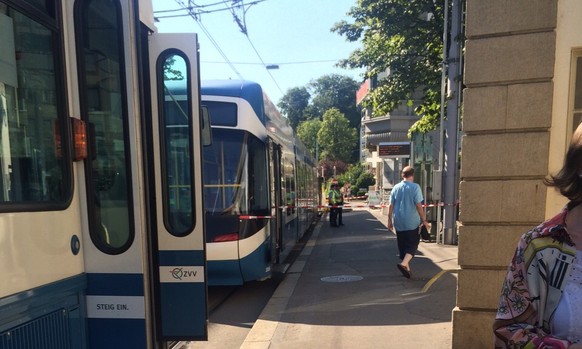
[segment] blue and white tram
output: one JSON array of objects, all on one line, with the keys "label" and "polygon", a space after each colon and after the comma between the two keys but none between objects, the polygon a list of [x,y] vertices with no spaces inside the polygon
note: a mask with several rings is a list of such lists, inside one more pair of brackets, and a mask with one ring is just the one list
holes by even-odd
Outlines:
[{"label": "blue and white tram", "polygon": [[[155,31],[151,4],[146,0],[0,0],[0,191],[0,348],[164,348],[172,341],[207,339],[204,221],[201,168],[202,148],[196,35],[192,34],[160,34]],[[167,87],[168,80],[181,83],[187,93],[186,100],[178,109]]]},{"label": "blue and white tram", "polygon": [[209,285],[239,285],[245,282],[269,277],[274,263],[282,262],[309,227],[316,215],[317,195],[316,164],[294,134],[286,119],[282,117],[263,91],[259,84],[248,81],[225,80],[221,81],[201,81],[202,104],[209,110],[212,128],[212,146],[204,148],[204,197],[206,213],[206,228],[208,279]]}]

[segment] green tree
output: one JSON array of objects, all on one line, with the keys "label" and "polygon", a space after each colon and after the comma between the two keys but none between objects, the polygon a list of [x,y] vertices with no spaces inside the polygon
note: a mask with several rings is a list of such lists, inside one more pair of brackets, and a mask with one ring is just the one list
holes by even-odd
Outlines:
[{"label": "green tree", "polygon": [[172,56],[172,58],[169,58],[164,61],[163,66],[164,76],[164,80],[168,81],[169,80],[183,80],[184,78],[182,71],[178,70],[179,69],[174,69],[174,66],[176,62],[175,56]]},{"label": "green tree", "polygon": [[355,194],[352,190],[353,195],[357,195],[358,189],[361,188],[367,188],[370,186],[374,185],[376,182],[374,178],[373,174],[372,174],[368,172],[364,172],[360,174],[355,183]]},{"label": "green tree", "polygon": [[385,115],[395,109],[402,101],[411,99],[412,92],[421,89],[423,94],[422,105],[415,111],[423,117],[411,127],[411,131],[427,132],[439,126],[441,66],[443,47],[442,36],[444,25],[444,7],[442,1],[426,0],[359,0],[356,6],[352,7],[348,13],[354,20],[352,24],[342,20],[331,29],[351,41],[361,40],[362,48],[356,50],[350,54],[349,58],[340,62],[340,67],[367,68],[367,77],[373,78],[384,72],[390,73],[384,78],[378,79],[377,84],[364,101],[364,105],[372,107],[373,116]]},{"label": "green tree", "polygon": [[296,130],[298,125],[304,121],[316,118],[321,120],[323,115],[328,109],[337,108],[349,121],[352,127],[359,128],[361,116],[355,101],[355,96],[360,84],[353,79],[349,77],[336,74],[330,74],[311,81],[308,85],[301,87],[295,87],[288,90],[283,96],[278,104],[281,111],[289,120],[292,127]]},{"label": "green tree", "polygon": [[332,178],[340,180],[339,181],[340,186],[344,184],[345,180],[344,182],[341,178],[342,174],[347,170],[348,166],[346,163],[340,160],[323,160],[319,162],[319,167],[324,168],[324,177],[329,179],[329,183]]},{"label": "green tree", "polygon": [[[299,124],[297,128],[297,135],[304,145],[309,149],[311,153],[315,156],[317,152],[316,153],[317,136],[322,124],[322,122],[318,119],[313,119],[311,120],[305,121]],[[315,159],[318,161],[320,159]]]},{"label": "green tree", "polygon": [[288,90],[283,96],[278,104],[281,111],[288,119],[293,129],[295,130],[299,124],[307,119],[306,113],[305,113],[310,101],[311,96],[306,87],[295,87]]},{"label": "green tree", "polygon": [[362,164],[358,163],[359,164],[353,164],[348,166],[347,170],[341,176],[339,180],[343,182],[351,183],[353,185],[357,179],[361,174],[361,173],[365,172],[365,168]]},{"label": "green tree", "polygon": [[351,127],[359,128],[361,117],[356,104],[356,92],[358,91],[360,84],[350,77],[344,76],[337,74],[329,74],[312,81],[309,85],[312,88],[313,96],[311,103],[313,109],[312,113],[318,116],[322,116],[326,111],[332,108],[337,108],[349,121]]},{"label": "green tree", "polygon": [[365,167],[361,164],[355,164],[349,166],[346,172],[340,176],[339,181],[343,183],[350,183],[352,195],[357,195],[359,188],[367,188],[370,186],[376,184],[372,174],[367,171]]},{"label": "green tree", "polygon": [[320,158],[328,160],[340,160],[349,164],[355,145],[357,144],[358,138],[356,130],[349,126],[349,122],[341,112],[335,108],[327,110],[323,115],[323,119],[320,130],[318,131],[317,138],[319,144]]}]

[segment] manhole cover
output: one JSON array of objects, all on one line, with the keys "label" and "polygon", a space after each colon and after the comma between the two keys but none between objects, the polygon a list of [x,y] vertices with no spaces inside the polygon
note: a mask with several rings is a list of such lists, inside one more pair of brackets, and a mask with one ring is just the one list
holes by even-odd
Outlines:
[{"label": "manhole cover", "polygon": [[362,276],[350,275],[339,275],[337,276],[333,276],[323,277],[322,276],[321,281],[328,282],[350,282],[359,281],[363,279],[363,277]]}]

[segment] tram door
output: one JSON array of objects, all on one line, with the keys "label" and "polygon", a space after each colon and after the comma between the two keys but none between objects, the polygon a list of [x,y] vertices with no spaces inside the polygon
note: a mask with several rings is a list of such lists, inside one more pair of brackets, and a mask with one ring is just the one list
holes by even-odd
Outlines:
[{"label": "tram door", "polygon": [[[206,281],[202,195],[199,84],[196,35],[157,34],[138,19],[136,5],[146,3],[129,0],[107,1],[74,1],[75,41],[79,86],[80,115],[87,126],[88,152],[84,170],[87,230],[82,241],[87,280],[86,297],[86,312],[89,348],[159,348],[174,340],[203,340],[207,338]],[[183,92],[168,94],[168,81],[183,87]]]},{"label": "tram door", "polygon": [[272,209],[271,232],[271,246],[272,254],[271,258],[273,263],[280,263],[279,259],[282,246],[282,235],[284,223],[284,203],[282,193],[282,180],[281,151],[281,147],[272,141],[271,140],[269,149],[271,156],[271,173],[273,174],[271,177],[271,186],[272,190],[271,199],[273,208]]},{"label": "tram door", "polygon": [[81,214],[85,227],[81,241],[87,285],[85,295],[88,347],[92,349],[127,347],[138,348],[153,348],[150,283],[147,267],[146,237],[144,224],[143,199],[140,177],[142,173],[138,116],[145,112],[139,109],[138,100],[147,98],[138,94],[135,31],[135,9],[131,0],[107,1],[96,1],[78,0],[62,2],[73,8],[66,11],[74,16],[75,41],[78,95],[72,94],[71,102],[79,101],[80,116],[87,126],[88,155],[84,163],[84,169],[79,178],[86,183],[79,188]]},{"label": "tram door", "polygon": [[149,41],[149,55],[152,103],[151,138],[152,153],[149,160],[155,181],[150,197],[155,197],[151,222],[156,225],[151,227],[151,276],[153,280],[153,296],[156,316],[154,325],[158,339],[163,341],[184,340],[207,340],[207,318],[206,301],[207,297],[202,175],[202,129],[199,86],[197,38],[195,34],[154,34]]}]

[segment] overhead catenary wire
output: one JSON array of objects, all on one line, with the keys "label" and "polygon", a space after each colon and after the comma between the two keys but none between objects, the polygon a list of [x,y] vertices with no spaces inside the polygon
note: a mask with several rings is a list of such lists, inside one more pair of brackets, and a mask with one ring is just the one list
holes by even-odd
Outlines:
[{"label": "overhead catenary wire", "polygon": [[[267,65],[264,61],[260,55],[258,51],[255,47],[247,33],[245,33],[245,35],[247,38],[251,46],[257,55],[262,64],[265,66],[266,69]],[[284,93],[277,82],[274,77],[268,69],[267,68],[267,72],[273,81],[276,86],[283,95]]]},{"label": "overhead catenary wire", "polygon": [[[240,0],[234,1],[230,11],[232,14],[235,21],[239,27],[241,31],[247,39],[250,45],[265,68],[268,74],[271,78],[273,82],[280,92],[284,95],[284,93],[271,72],[260,54],[252,41],[249,35],[246,24],[246,13],[253,4],[253,3],[247,5],[246,9],[245,7],[244,0]],[[236,14],[235,9],[242,10],[242,19]],[[223,0],[223,3],[228,6],[226,0]],[[238,5],[234,4],[238,2]]]},{"label": "overhead catenary wire", "polygon": [[[247,34],[246,19],[246,13],[248,10],[253,4],[248,5],[246,9],[244,7],[244,2],[241,0],[233,0],[233,4],[230,8],[226,0],[221,1],[231,13],[234,19],[242,33],[246,35]],[[234,9],[239,10],[242,12],[242,21],[237,15]],[[238,5],[234,4],[236,3],[240,3]]]},{"label": "overhead catenary wire", "polygon": [[[193,12],[193,6],[186,6],[182,0],[175,0],[183,9],[187,9],[189,16],[195,20],[214,46],[225,61],[231,68],[236,75],[242,80],[244,79],[240,73],[228,58],[224,52],[219,45],[206,28],[202,23],[197,13]],[[195,5],[193,1],[190,2]]]},{"label": "overhead catenary wire", "polygon": [[[220,1],[212,4],[200,5],[195,4],[192,6],[183,5],[182,7],[177,9],[163,10],[154,11],[154,14],[168,13],[184,11],[192,11],[197,10],[197,15],[204,14],[208,14],[218,12],[229,11],[236,8],[238,8],[242,5],[236,5],[224,7],[213,9],[204,10],[204,8],[224,4],[224,1]],[[181,13],[183,14],[155,16],[160,19],[168,18],[185,17],[192,15],[189,13]],[[256,0],[246,4],[247,8],[253,5],[263,2],[268,0]]]},{"label": "overhead catenary wire", "polygon": [[243,76],[240,73],[222,50],[218,44],[211,35],[204,25],[199,21],[198,22],[198,23],[201,28],[208,37],[212,43],[228,65],[229,65],[235,74],[242,80],[244,80]]},{"label": "overhead catenary wire", "polygon": [[[325,60],[316,60],[302,61],[288,62],[274,63],[272,64],[281,65],[288,65],[309,64],[315,64],[324,63],[337,62],[341,59],[327,59]],[[264,64],[265,63],[257,62],[232,62],[233,64],[246,65],[259,65],[263,66]],[[225,64],[225,62],[221,61],[200,61],[204,63],[215,64]]]},{"label": "overhead catenary wire", "polygon": [[[203,24],[200,19],[201,14],[227,10],[230,11],[241,32],[246,36],[249,43],[270,77],[280,92],[284,93],[274,77],[269,70],[267,65],[253,43],[248,33],[246,26],[246,13],[250,7],[266,0],[256,0],[245,4],[243,0],[233,1],[233,5],[229,6],[226,0],[204,5],[197,5],[194,1],[189,0],[187,5],[181,0],[174,0],[182,9],[158,11],[154,13],[163,13],[174,12],[184,10],[188,12],[185,14],[162,16],[157,16],[158,19],[167,18],[189,16],[195,20],[225,61],[237,75],[240,79],[244,79],[240,73],[226,55]],[[211,10],[199,10],[202,8],[221,4],[226,6],[222,8]],[[242,20],[237,15],[235,10],[242,10]]]}]

